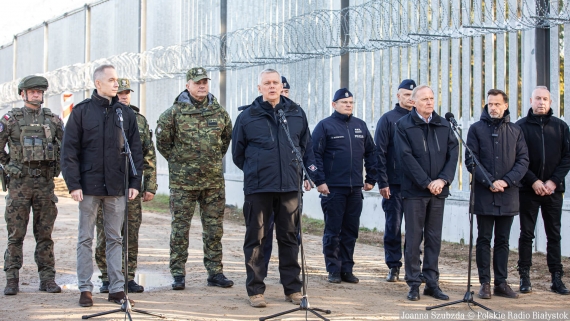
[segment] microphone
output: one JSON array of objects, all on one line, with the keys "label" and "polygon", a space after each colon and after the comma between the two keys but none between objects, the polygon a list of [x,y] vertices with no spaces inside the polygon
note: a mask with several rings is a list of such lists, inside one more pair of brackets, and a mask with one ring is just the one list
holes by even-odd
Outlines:
[{"label": "microphone", "polygon": [[118,107],[117,109],[116,107],[116,112],[118,116],[120,121],[122,122],[123,121],[122,108]]},{"label": "microphone", "polygon": [[276,107],[276,111],[278,114],[280,119],[283,123],[287,124],[287,120],[284,114],[284,112],[282,106],[281,107],[280,105]]},{"label": "microphone", "polygon": [[458,124],[455,119],[453,113],[449,112],[448,111],[445,115],[445,119],[451,123],[454,127],[459,127]]}]

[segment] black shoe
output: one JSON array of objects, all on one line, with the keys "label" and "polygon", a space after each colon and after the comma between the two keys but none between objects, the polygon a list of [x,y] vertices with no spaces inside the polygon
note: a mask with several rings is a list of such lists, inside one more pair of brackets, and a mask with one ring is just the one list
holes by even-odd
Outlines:
[{"label": "black shoe", "polygon": [[551,287],[550,287],[553,292],[563,295],[569,295],[570,293],[570,292],[566,287],[562,281],[563,272],[561,271],[557,271],[552,274],[552,282]]},{"label": "black shoe", "polygon": [[174,281],[172,284],[172,289],[175,290],[184,290],[185,288],[185,276],[176,276],[174,277]]},{"label": "black shoe", "polygon": [[530,293],[532,292],[532,288],[530,280],[530,269],[528,268],[520,268],[519,266],[520,283],[519,287],[519,291],[522,293]]},{"label": "black shoe", "polygon": [[133,280],[130,280],[128,283],[128,289],[130,293],[140,293],[144,292],[144,287],[138,284]]},{"label": "black shoe", "polygon": [[359,281],[359,279],[358,278],[354,276],[352,272],[341,272],[341,280],[345,282],[352,283],[358,283]]},{"label": "black shoe", "polygon": [[389,272],[386,278],[386,281],[391,282],[395,282],[399,281],[399,276],[400,268],[398,267],[392,267],[394,268],[390,268]]},{"label": "black shoe", "polygon": [[109,288],[110,282],[108,281],[104,281],[103,280],[102,285],[99,289],[100,293],[109,293]]},{"label": "black shoe", "polygon": [[329,272],[328,278],[328,282],[333,283],[341,283],[341,279],[340,272]]},{"label": "black shoe", "polygon": [[407,296],[407,299],[411,301],[417,301],[420,299],[419,290],[419,286],[411,286],[409,292]]},{"label": "black shoe", "polygon": [[234,285],[233,281],[226,278],[223,273],[219,273],[212,276],[209,276],[207,280],[207,285],[210,286],[216,286],[225,288],[230,287]]},{"label": "black shoe", "polygon": [[426,279],[427,280],[423,273],[421,273],[420,272],[419,277],[422,283],[426,283]]},{"label": "black shoe", "polygon": [[426,286],[424,289],[423,293],[424,295],[428,295],[434,297],[435,299],[442,300],[449,300],[449,296],[443,293],[441,289],[439,287],[435,288],[430,288]]}]

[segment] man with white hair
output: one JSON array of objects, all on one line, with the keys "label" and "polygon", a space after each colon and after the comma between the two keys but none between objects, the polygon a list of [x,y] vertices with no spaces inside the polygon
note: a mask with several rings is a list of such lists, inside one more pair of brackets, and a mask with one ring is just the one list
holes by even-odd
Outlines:
[{"label": "man with white hair", "polygon": [[[264,298],[265,286],[264,279],[266,272],[263,250],[266,241],[265,232],[269,226],[269,218],[274,212],[276,232],[279,248],[279,264],[280,278],[284,289],[285,299],[299,305],[302,298],[301,292],[300,267],[298,260],[299,245],[297,239],[297,229],[299,216],[298,190],[302,180],[302,169],[298,168],[296,160],[281,122],[285,119],[293,142],[298,148],[309,174],[316,172],[310,132],[306,115],[300,106],[281,94],[283,86],[281,76],[276,70],[266,69],[259,74],[258,89],[261,94],[249,105],[242,108],[243,112],[237,117],[232,136],[232,147],[233,161],[244,173],[244,189],[245,199],[243,211],[246,222],[246,232],[244,244],[244,251],[247,275],[246,287],[251,307],[265,307],[266,303]],[[305,189],[310,191],[310,186],[305,182]]]},{"label": "man with white hair", "polygon": [[423,293],[441,300],[450,299],[439,287],[439,275],[438,262],[441,246],[441,238],[445,200],[449,195],[449,187],[455,175],[458,157],[458,142],[450,127],[450,123],[437,114],[434,110],[435,103],[433,90],[427,85],[420,85],[413,90],[411,99],[415,105],[410,113],[399,120],[396,124],[395,144],[402,164],[402,172],[401,189],[406,226],[405,269],[405,280],[410,288],[407,298],[412,301],[420,300],[419,287],[422,282],[420,275],[420,247],[423,236],[424,242],[424,257],[423,274],[427,281]]}]

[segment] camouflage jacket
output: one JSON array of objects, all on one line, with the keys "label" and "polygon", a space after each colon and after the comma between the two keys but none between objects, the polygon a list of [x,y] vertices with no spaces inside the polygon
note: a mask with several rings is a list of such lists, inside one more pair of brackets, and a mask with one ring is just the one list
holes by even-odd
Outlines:
[{"label": "camouflage jacket", "polygon": [[173,189],[194,190],[221,188],[225,186],[224,182],[222,160],[229,146],[232,130],[231,120],[225,109],[220,105],[212,94],[208,94],[207,101],[201,106],[196,106],[192,103],[189,92],[185,89],[176,99],[172,106],[162,113],[157,123],[156,133],[157,149],[168,162],[169,166],[169,187]]},{"label": "camouflage jacket", "polygon": [[[63,135],[63,122],[57,114],[52,113],[50,109],[46,108],[41,108],[36,110],[26,107],[14,108],[4,115],[0,120],[0,163],[3,164],[8,175],[15,177],[19,177],[26,174],[27,170],[23,167],[31,165],[25,161],[27,159],[36,164],[42,164],[49,168],[42,176],[49,175],[48,178],[57,177],[60,173],[60,154],[61,142]],[[34,141],[33,155],[28,155],[24,150],[22,140],[22,130],[26,130],[25,127],[30,128],[38,128],[43,145],[36,152],[36,148],[38,141]],[[9,148],[9,154],[4,150],[7,143]],[[48,132],[51,138],[45,137]],[[41,125],[47,125],[46,130]]]},{"label": "camouflage jacket", "polygon": [[143,153],[143,175],[142,192],[146,191],[155,194],[157,189],[156,172],[156,154],[154,144],[152,140],[152,132],[145,117],[139,113],[140,109],[138,107],[131,105],[131,109],[135,112]]}]

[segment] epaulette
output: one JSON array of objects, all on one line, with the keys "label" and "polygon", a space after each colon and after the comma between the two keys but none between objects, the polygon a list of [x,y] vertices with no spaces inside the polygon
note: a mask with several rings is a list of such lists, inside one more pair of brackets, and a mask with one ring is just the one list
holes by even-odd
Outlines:
[{"label": "epaulette", "polygon": [[15,107],[10,111],[9,110],[9,114],[11,112],[14,115],[20,116],[23,115],[23,112],[21,108],[19,107]]},{"label": "epaulette", "polygon": [[91,100],[91,98],[87,98],[85,99],[73,107],[76,107],[82,104],[85,104],[90,102]]},{"label": "epaulette", "polygon": [[42,108],[44,115],[49,116],[54,116],[53,112],[48,108]]}]

